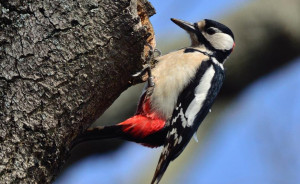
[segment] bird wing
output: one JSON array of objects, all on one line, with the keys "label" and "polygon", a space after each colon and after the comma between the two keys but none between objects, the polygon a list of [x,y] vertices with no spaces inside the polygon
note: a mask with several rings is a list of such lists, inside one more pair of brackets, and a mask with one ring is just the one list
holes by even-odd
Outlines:
[{"label": "bird wing", "polygon": [[198,69],[196,76],[180,94],[177,101],[175,109],[173,110],[172,117],[168,120],[167,124],[168,128],[168,133],[164,145],[153,179],[151,184],[158,183],[166,170],[170,162],[179,156],[186,146],[190,140],[209,111],[215,98],[217,95],[223,82],[224,74],[223,68],[216,64],[210,59],[210,60],[203,62]]}]

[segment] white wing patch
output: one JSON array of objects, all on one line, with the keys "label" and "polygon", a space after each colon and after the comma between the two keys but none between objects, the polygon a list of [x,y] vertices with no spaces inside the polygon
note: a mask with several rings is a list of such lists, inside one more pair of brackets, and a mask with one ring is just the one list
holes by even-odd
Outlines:
[{"label": "white wing patch", "polygon": [[[187,119],[186,119],[182,108],[181,107],[181,103],[174,109],[179,110],[179,112],[173,119],[172,117],[171,124],[172,125],[176,122],[179,117],[181,118],[182,126],[184,129],[187,125]],[[180,107],[180,111],[179,109]]]},{"label": "white wing patch", "polygon": [[176,117],[175,117],[171,119],[171,123],[172,125],[176,122],[179,117],[180,116],[183,128],[184,126],[184,129],[187,124],[187,121],[185,117],[184,116],[183,109],[181,108],[181,104],[180,102],[179,106],[178,106],[174,109],[178,110],[180,107],[180,110]]},{"label": "white wing patch", "polygon": [[198,86],[196,87],[195,92],[195,97],[188,107],[185,113],[185,117],[187,117],[187,126],[192,126],[197,113],[199,112],[202,107],[205,100],[208,92],[211,86],[211,82],[214,76],[215,72],[215,71],[212,64],[204,74]]}]

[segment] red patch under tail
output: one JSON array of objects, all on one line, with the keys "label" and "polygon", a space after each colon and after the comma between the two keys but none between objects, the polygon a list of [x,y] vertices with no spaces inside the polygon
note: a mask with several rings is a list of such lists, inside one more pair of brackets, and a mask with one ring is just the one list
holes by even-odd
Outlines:
[{"label": "red patch under tail", "polygon": [[119,125],[123,125],[123,130],[124,132],[129,134],[134,137],[139,138],[144,138],[153,134],[164,128],[165,124],[165,120],[160,118],[155,112],[152,112],[150,104],[149,99],[146,99],[144,105],[143,103],[142,108],[139,112],[139,113],[123,122],[119,123]]}]

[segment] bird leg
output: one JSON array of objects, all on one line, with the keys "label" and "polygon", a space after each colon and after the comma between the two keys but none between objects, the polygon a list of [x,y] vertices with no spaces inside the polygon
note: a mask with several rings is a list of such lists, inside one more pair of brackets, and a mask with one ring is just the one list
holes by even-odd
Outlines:
[{"label": "bird leg", "polygon": [[149,54],[147,59],[147,63],[145,67],[140,71],[133,75],[131,76],[135,77],[139,77],[143,76],[147,71],[148,77],[148,83],[149,87],[153,87],[155,85],[154,81],[154,77],[152,76],[151,67],[150,61],[154,60],[154,55],[156,51],[160,57],[161,53],[158,49],[153,49],[153,47],[148,43],[145,44],[150,48]]},{"label": "bird leg", "polygon": [[162,54],[160,50],[156,48],[154,50],[154,54],[155,52],[159,54],[155,57],[160,57]]}]

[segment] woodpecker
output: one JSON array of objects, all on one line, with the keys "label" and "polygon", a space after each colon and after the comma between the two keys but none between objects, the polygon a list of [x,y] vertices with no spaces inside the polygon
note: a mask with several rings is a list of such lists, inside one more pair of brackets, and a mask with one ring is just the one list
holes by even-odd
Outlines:
[{"label": "woodpecker", "polygon": [[136,142],[149,147],[155,147],[164,146],[151,184],[159,182],[167,168],[170,162],[177,158],[185,148],[194,134],[196,133],[199,126],[208,113],[222,85],[224,78],[224,71],[223,64],[233,50],[235,45],[234,36],[231,30],[226,26],[213,20],[205,19],[194,24],[177,19],[171,18],[172,21],[187,32],[190,36],[191,40],[191,46],[178,50],[156,58],[157,64],[148,75],[153,81],[147,82],[141,96],[134,116],[118,124],[110,126],[100,126],[88,129],[81,138],[76,141],[79,142],[87,140],[116,137],[130,141]]}]

